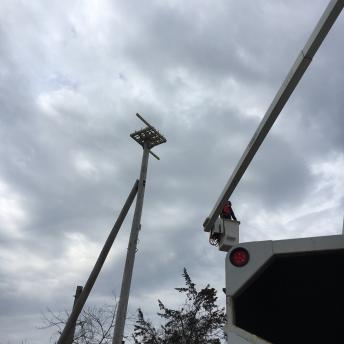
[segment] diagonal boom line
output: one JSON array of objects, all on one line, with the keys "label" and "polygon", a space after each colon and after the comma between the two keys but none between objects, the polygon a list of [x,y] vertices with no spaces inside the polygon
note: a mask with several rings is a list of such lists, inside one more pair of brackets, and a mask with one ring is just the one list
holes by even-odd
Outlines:
[{"label": "diagonal boom line", "polygon": [[324,12],[311,35],[292,67],[277,93],[260,124],[253,136],[226,185],[215,204],[210,214],[203,223],[204,231],[209,232],[213,226],[216,219],[219,215],[226,201],[232,194],[269,131],[305,72],[310,64],[312,59],[344,7],[344,0],[331,0]]}]

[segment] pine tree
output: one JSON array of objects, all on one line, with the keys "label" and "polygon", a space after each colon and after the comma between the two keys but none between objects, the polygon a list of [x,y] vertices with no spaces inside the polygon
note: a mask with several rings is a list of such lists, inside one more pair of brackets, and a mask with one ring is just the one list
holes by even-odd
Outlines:
[{"label": "pine tree", "polygon": [[224,308],[219,308],[216,304],[217,299],[216,290],[208,285],[198,292],[195,285],[192,281],[185,267],[183,274],[186,287],[178,288],[174,289],[186,295],[185,304],[178,310],[168,308],[158,299],[158,303],[161,312],[157,313],[159,317],[163,319],[163,325],[156,329],[152,323],[144,318],[142,310],[138,308],[138,315],[134,329],[133,338],[136,344],[220,344],[224,336],[223,327],[225,323],[225,315]]}]

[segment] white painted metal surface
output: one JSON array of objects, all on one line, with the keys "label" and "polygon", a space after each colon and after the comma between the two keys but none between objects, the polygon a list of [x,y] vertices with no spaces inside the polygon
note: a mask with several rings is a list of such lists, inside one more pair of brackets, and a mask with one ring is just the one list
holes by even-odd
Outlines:
[{"label": "white painted metal surface", "polygon": [[248,264],[242,267],[236,267],[231,264],[228,257],[229,257],[231,250],[228,252],[225,265],[226,271],[226,295],[235,296],[240,290],[268,261],[274,255],[293,253],[298,253],[322,251],[328,250],[328,251],[340,249],[344,249],[344,236],[340,235],[334,235],[332,236],[316,237],[296,239],[292,239],[272,241],[259,241],[255,242],[241,243],[240,246],[248,250],[250,257]]},{"label": "white painted metal surface", "polygon": [[[273,252],[272,241],[261,241],[259,242],[253,242],[240,244],[240,247],[245,247],[248,251],[250,256],[249,263],[242,267],[236,267],[231,264],[228,257],[226,260],[226,294],[230,296],[234,296],[240,289],[243,286],[254,276],[257,271],[261,269],[264,264],[273,256]],[[231,251],[231,249],[227,255],[227,258]]]},{"label": "white painted metal surface", "polygon": [[273,344],[267,341],[266,341],[259,337],[245,331],[244,330],[233,325],[229,325],[227,329],[227,337],[228,343],[233,344]]},{"label": "white painted metal surface", "polygon": [[218,234],[219,238],[219,250],[228,252],[228,250],[239,243],[239,228],[240,222],[228,219],[224,219],[219,217],[216,221],[213,230],[210,235]]},{"label": "white painted metal surface", "polygon": [[[320,252],[328,252],[344,249],[344,235],[334,235],[332,236],[316,237],[296,239],[292,239],[272,241],[266,241],[242,243],[232,248],[228,253],[226,257],[226,294],[227,322],[226,329],[229,343],[234,344],[250,344],[254,343],[261,344],[268,342],[240,328],[235,325],[235,311],[233,303],[233,299],[252,281],[264,270],[268,262],[276,255],[283,256],[290,254],[310,254]],[[231,264],[229,258],[231,251],[239,246],[245,248],[248,252],[250,258],[248,264],[242,267],[237,267]]]}]

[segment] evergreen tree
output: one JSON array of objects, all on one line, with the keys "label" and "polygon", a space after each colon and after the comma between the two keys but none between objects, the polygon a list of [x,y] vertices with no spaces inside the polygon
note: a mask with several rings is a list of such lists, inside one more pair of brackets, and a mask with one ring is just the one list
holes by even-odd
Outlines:
[{"label": "evergreen tree", "polygon": [[217,295],[216,290],[208,285],[199,291],[196,288],[185,268],[183,274],[186,287],[179,288],[175,288],[177,291],[186,295],[185,304],[178,310],[167,308],[159,299],[158,301],[160,312],[157,313],[159,317],[163,319],[163,325],[157,328],[149,321],[145,319],[142,310],[138,308],[138,313],[133,335],[134,342],[138,344],[220,344],[224,336],[223,327],[225,323],[225,315],[224,308],[220,308],[216,305]]}]

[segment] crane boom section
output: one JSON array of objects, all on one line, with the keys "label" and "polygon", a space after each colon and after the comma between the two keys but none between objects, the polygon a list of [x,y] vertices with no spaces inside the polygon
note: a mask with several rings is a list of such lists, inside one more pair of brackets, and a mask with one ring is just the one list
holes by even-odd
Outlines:
[{"label": "crane boom section", "polygon": [[344,0],[331,0],[324,12],[304,47],[300,53],[277,93],[261,122],[238,163],[228,181],[226,185],[215,204],[210,214],[203,223],[204,231],[209,232],[213,226],[216,219],[219,215],[225,203],[230,197],[241,179],[246,170],[271,128],[292,93],[308,67],[321,44],[330,30],[332,26],[344,7]]}]

